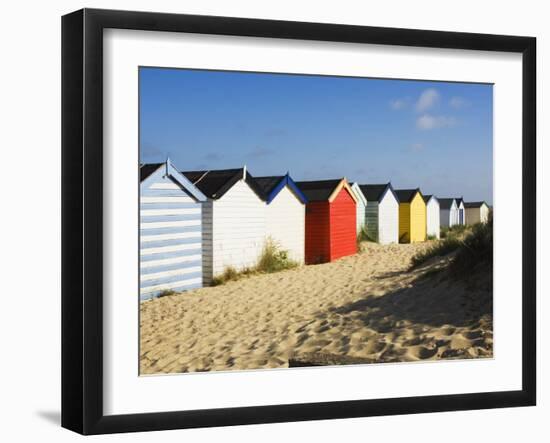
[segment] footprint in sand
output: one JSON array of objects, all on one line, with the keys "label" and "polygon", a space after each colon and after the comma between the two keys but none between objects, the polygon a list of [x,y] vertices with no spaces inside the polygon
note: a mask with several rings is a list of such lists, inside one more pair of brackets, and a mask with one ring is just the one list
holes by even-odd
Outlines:
[{"label": "footprint in sand", "polygon": [[250,344],[248,348],[251,351],[256,349],[260,340],[258,339],[255,340],[251,343]]},{"label": "footprint in sand", "polygon": [[304,332],[298,338],[296,344],[297,347],[301,346],[305,343],[304,342],[310,338],[310,336],[308,333]]},{"label": "footprint in sand", "polygon": [[326,322],[325,324],[320,326],[313,331],[316,333],[322,333],[327,331],[331,329],[331,328]]},{"label": "footprint in sand", "polygon": [[409,348],[409,354],[416,358],[423,360],[426,359],[432,358],[437,353],[438,349],[437,347],[429,348],[422,346],[416,346]]},{"label": "footprint in sand", "polygon": [[370,339],[372,340],[369,340],[364,349],[365,353],[369,354],[373,354],[381,352],[386,346],[387,345],[383,341],[379,341],[375,339]]},{"label": "footprint in sand", "polygon": [[440,328],[439,332],[443,335],[449,336],[455,333],[456,329],[456,328],[449,326],[443,326],[445,327]]},{"label": "footprint in sand", "polygon": [[311,340],[311,346],[316,347],[323,348],[323,347],[331,345],[333,343],[332,340],[322,339]]},{"label": "footprint in sand", "polygon": [[466,331],[461,334],[468,339],[472,340],[476,339],[481,338],[483,337],[483,333],[482,331],[477,329],[477,330]]},{"label": "footprint in sand", "polygon": [[416,336],[411,339],[404,341],[402,345],[405,347],[412,347],[420,345],[424,342],[424,338],[419,336]]}]

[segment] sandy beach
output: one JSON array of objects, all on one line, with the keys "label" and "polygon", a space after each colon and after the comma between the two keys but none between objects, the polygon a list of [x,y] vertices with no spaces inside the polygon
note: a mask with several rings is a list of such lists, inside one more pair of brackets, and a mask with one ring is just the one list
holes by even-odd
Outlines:
[{"label": "sandy beach", "polygon": [[436,259],[417,269],[409,271],[411,257],[429,243],[390,245],[364,243],[362,253],[326,264],[302,267],[272,274],[254,276],[222,285],[164,297],[141,303],[140,366],[142,374],[288,367],[290,357],[318,353],[364,359],[368,362],[387,362],[492,357],[493,343],[491,272],[476,276],[467,281],[458,281],[450,277],[445,268],[449,258]]}]

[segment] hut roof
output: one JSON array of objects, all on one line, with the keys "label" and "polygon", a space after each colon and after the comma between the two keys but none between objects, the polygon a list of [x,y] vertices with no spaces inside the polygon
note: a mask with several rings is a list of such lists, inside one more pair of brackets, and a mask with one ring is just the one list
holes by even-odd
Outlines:
[{"label": "hut roof", "polygon": [[264,195],[267,197],[279,184],[286,176],[264,176],[262,177],[255,177],[254,179]]},{"label": "hut roof", "polygon": [[269,204],[283,188],[288,185],[301,202],[306,204],[308,200],[304,193],[300,190],[288,173],[283,176],[274,176],[254,177],[254,180],[258,188],[262,194],[262,198]]},{"label": "hut roof", "polygon": [[407,203],[412,201],[416,194],[416,193],[420,193],[421,196],[420,190],[417,188],[415,189],[407,189],[395,190],[395,193],[397,197],[399,202]]},{"label": "hut roof", "polygon": [[486,202],[484,201],[480,201],[478,202],[464,202],[465,209],[466,208],[479,208],[484,205],[488,206]]},{"label": "hut roof", "polygon": [[148,164],[142,164],[140,167],[140,182],[144,181],[144,180],[157,170],[160,167],[164,165],[164,163],[152,163]]},{"label": "hut roof", "polygon": [[439,198],[440,208],[443,209],[450,209],[454,200],[455,202],[456,200],[455,198]]},{"label": "hut roof", "polygon": [[426,204],[432,199],[432,198],[438,202],[439,202],[439,200],[435,195],[431,194],[427,195],[423,195],[424,200]]},{"label": "hut roof", "polygon": [[385,184],[370,184],[358,185],[368,201],[380,201],[383,197],[387,188],[390,187],[391,190],[391,183]]},{"label": "hut roof", "polygon": [[305,181],[296,182],[297,186],[303,193],[307,197],[308,201],[328,201],[331,196],[336,189],[342,181],[342,179],[335,179],[331,180]]},{"label": "hut roof", "polygon": [[262,193],[252,176],[246,170],[246,168],[237,168],[235,169],[213,170],[191,171],[182,171],[182,174],[194,184],[204,194],[209,198],[216,199],[220,198],[240,180],[246,175],[245,181],[260,198],[262,198]]},{"label": "hut roof", "polygon": [[169,159],[164,163],[158,163],[144,164],[140,165],[140,182],[143,182],[162,167],[165,168],[165,174],[175,181],[192,196],[199,201],[206,201],[206,196],[195,186],[193,186],[192,182],[174,167],[173,163]]},{"label": "hut roof", "polygon": [[363,192],[360,187],[360,185],[356,182],[352,182],[354,183],[349,183],[350,187],[354,192],[356,197],[362,204],[366,206],[367,204],[367,199],[363,193]]}]

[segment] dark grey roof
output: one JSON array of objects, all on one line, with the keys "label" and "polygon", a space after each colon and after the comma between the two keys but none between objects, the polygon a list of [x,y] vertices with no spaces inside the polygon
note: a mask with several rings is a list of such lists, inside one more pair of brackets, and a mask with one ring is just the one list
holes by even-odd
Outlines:
[{"label": "dark grey roof", "polygon": [[420,192],[418,188],[416,189],[409,189],[395,190],[395,193],[399,201],[400,202],[407,203],[412,201],[417,192]]},{"label": "dark grey roof", "polygon": [[359,187],[364,194],[367,201],[380,201],[381,198],[389,184],[368,184],[364,185],[359,185]]},{"label": "dark grey roof", "polygon": [[140,167],[140,182],[143,181],[159,168],[159,167],[163,165],[165,163],[152,163],[150,164],[142,164]]},{"label": "dark grey roof", "polygon": [[429,195],[422,195],[423,198],[424,196],[424,200],[427,204],[429,202],[432,197],[439,201],[439,200],[436,196],[432,194],[427,194]]},{"label": "dark grey roof", "polygon": [[461,201],[463,203],[464,201],[462,197],[458,198],[455,198],[457,205],[458,206],[460,206]]},{"label": "dark grey roof", "polygon": [[439,198],[440,209],[450,209],[452,205],[452,202],[456,200],[457,199],[451,198]]},{"label": "dark grey roof", "polygon": [[343,179],[335,179],[331,180],[309,181],[304,181],[296,182],[296,184],[306,197],[309,202],[316,201],[326,201],[330,196],[341,181]]},{"label": "dark grey roof", "polygon": [[[214,170],[192,171],[180,171],[188,179],[205,195],[209,198],[215,199],[219,199],[240,180],[244,177],[244,168],[235,168],[237,169]],[[263,198],[261,191],[251,175],[247,171],[246,176],[246,182],[260,198]]]},{"label": "dark grey roof", "polygon": [[464,202],[465,209],[466,208],[479,208],[483,205],[486,204],[484,205],[488,206],[486,202],[482,201],[478,201],[480,202]]},{"label": "dark grey roof", "polygon": [[263,199],[265,200],[273,190],[286,176],[266,176],[264,177],[254,177],[254,181],[255,181],[258,188],[263,195]]}]

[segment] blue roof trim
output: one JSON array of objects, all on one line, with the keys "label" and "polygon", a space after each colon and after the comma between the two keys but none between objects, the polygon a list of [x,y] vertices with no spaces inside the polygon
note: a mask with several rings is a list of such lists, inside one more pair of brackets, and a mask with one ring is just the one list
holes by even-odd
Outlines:
[{"label": "blue roof trim", "polygon": [[192,195],[199,201],[202,202],[206,201],[207,197],[189,180],[180,172],[175,168],[170,159],[167,159],[166,164],[166,175],[170,176],[175,180]]},{"label": "blue roof trim", "polygon": [[266,201],[268,205],[278,194],[284,187],[288,185],[302,203],[307,204],[308,200],[307,198],[292,179],[287,173],[274,189],[268,194]]}]

